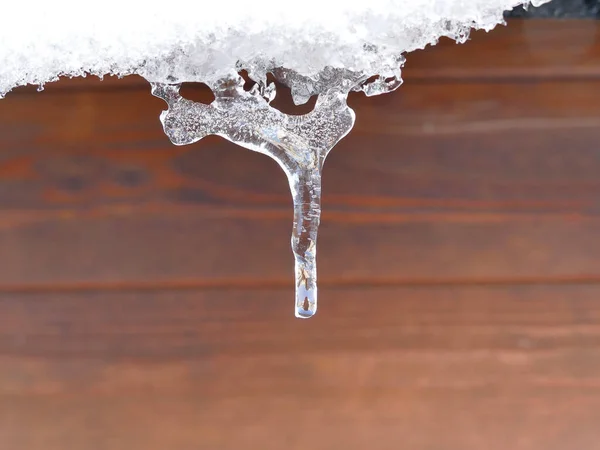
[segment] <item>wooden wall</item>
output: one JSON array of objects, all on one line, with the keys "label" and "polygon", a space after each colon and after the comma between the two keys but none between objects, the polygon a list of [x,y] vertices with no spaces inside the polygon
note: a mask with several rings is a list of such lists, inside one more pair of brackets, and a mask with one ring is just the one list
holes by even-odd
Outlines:
[{"label": "wooden wall", "polygon": [[165,106],[140,79],[60,81],[41,93],[21,88],[0,102],[0,450],[154,450],[241,449],[600,450],[600,25],[593,21],[511,21],[509,27],[476,35],[464,47],[448,43],[408,56],[404,86],[394,94],[368,99],[356,94],[350,101],[357,113],[356,129],[329,155],[324,174],[324,208],[319,250],[320,306],[317,317],[305,322],[293,319],[293,262],[289,245],[292,210],[284,175],[273,161],[213,137],[189,147],[173,147],[162,132],[157,116]]}]

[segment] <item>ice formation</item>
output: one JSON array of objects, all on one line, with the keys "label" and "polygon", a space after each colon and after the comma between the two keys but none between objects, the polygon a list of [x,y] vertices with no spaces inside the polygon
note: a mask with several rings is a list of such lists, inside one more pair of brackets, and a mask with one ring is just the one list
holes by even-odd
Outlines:
[{"label": "ice formation", "polygon": [[[165,132],[175,145],[191,144],[210,134],[219,135],[246,148],[269,155],[277,161],[288,177],[294,204],[292,247],[295,257],[296,292],[295,311],[297,317],[311,317],[317,309],[316,260],[317,232],[320,220],[321,172],[325,158],[334,145],[352,129],[355,115],[345,102],[349,91],[361,91],[370,96],[395,90],[401,83],[400,71],[406,53],[436,42],[445,35],[462,43],[471,29],[491,29],[503,20],[503,12],[527,2],[516,0],[305,0],[301,2],[243,1],[231,0],[225,4],[212,1],[171,0],[168,4],[154,0],[138,1],[106,0],[97,8],[72,0],[55,3],[33,0],[24,14],[19,3],[9,2],[1,7],[4,19],[0,32],[0,97],[16,86],[31,84],[42,85],[63,76],[140,74],[152,84],[152,94],[165,100],[169,108],[160,116]],[[305,104],[313,95],[319,95],[314,110],[303,116],[288,116],[269,105],[276,94],[275,84],[268,80],[267,73],[290,87],[295,104]],[[179,84],[193,81],[206,83],[215,93],[215,100],[209,105],[190,101],[179,96]],[[241,70],[256,83],[250,90],[245,90]],[[535,6],[547,0],[533,0]]]}]

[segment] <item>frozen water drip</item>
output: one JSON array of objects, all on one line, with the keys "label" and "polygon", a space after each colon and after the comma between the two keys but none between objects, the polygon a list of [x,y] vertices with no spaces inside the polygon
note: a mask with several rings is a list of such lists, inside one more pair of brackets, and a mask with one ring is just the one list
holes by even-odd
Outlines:
[{"label": "frozen water drip", "polygon": [[168,109],[162,113],[161,120],[165,132],[175,145],[191,144],[210,134],[218,135],[248,149],[268,155],[276,161],[286,174],[292,195],[294,214],[291,245],[295,260],[295,313],[297,317],[306,318],[313,316],[317,309],[317,240],[321,211],[321,175],[324,162],[329,151],[351,130],[356,116],[346,103],[347,93],[335,89],[319,97],[314,108],[310,113],[300,116],[286,115],[268,104],[274,97],[274,86],[270,85],[263,89],[259,87],[248,92],[243,89],[244,81],[242,77],[218,81],[213,88],[215,100],[209,105],[188,100],[179,95],[179,85],[152,84],[152,93],[168,103]]}]

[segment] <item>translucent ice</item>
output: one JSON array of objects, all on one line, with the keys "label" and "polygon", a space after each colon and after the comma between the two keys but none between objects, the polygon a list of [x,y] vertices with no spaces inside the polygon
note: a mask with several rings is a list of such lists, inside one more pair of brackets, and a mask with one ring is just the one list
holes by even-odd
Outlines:
[{"label": "translucent ice", "polygon": [[294,205],[294,221],[292,235],[292,248],[295,258],[296,290],[295,312],[298,317],[311,317],[317,310],[317,296],[316,247],[321,208],[321,172],[325,158],[334,145],[351,130],[355,119],[354,112],[347,106],[345,93],[341,90],[332,90],[318,98],[314,110],[304,116],[289,116],[271,107],[260,90],[254,89],[248,92],[243,89],[244,81],[239,75],[235,80],[226,79],[214,85],[215,100],[209,105],[198,103],[182,98],[179,94],[179,85],[153,84],[152,93],[167,102],[169,109],[161,115],[164,130],[174,144],[181,145],[193,143],[210,134],[216,134],[249,149],[268,155],[277,161],[288,177]]},{"label": "translucent ice", "polygon": [[[34,0],[24,15],[19,4],[10,2],[2,6],[3,21],[0,31],[0,97],[16,86],[27,84],[42,85],[61,76],[139,74],[151,82],[153,94],[166,102],[169,108],[160,115],[164,130],[174,144],[183,145],[195,142],[210,134],[218,135],[246,148],[268,155],[278,162],[288,178],[294,205],[292,248],[295,258],[296,299],[295,312],[297,317],[311,317],[317,309],[316,243],[321,211],[321,173],[326,156],[336,143],[351,131],[356,116],[346,102],[349,91],[361,91],[370,96],[395,90],[402,83],[400,70],[406,53],[436,42],[443,35],[463,42],[472,28],[490,29],[502,21],[502,12],[524,3],[517,0],[388,0],[350,1],[304,0],[300,2],[274,2],[265,0],[220,2],[172,0],[165,2],[153,0],[140,1],[106,0],[90,13],[90,6],[73,0],[56,3]],[[291,88],[294,103],[301,104],[318,94],[314,110],[304,116],[289,116],[270,106],[276,94],[275,83],[268,80],[267,73]],[[208,105],[184,99],[179,93],[180,83],[191,81],[205,82],[213,91],[216,99]],[[244,89],[245,80],[239,75],[244,70],[255,83],[250,91]]]}]

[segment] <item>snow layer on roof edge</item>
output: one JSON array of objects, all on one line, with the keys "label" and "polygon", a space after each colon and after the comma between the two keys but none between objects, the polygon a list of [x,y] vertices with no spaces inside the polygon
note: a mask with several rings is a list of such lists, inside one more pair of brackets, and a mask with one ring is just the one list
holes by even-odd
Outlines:
[{"label": "snow layer on roof edge", "polygon": [[34,0],[26,14],[15,4],[3,5],[3,23],[0,32],[0,96],[20,85],[45,83],[57,80],[59,76],[112,75],[123,76],[136,73],[151,81],[170,83],[196,81],[211,83],[245,68],[254,78],[262,79],[273,68],[284,67],[306,77],[313,77],[327,67],[342,68],[365,75],[398,76],[401,55],[437,42],[440,37],[447,36],[460,42],[465,40],[472,28],[490,30],[503,21],[503,12],[524,3],[516,0],[371,0],[362,3],[319,0],[304,0],[300,3],[232,0],[226,3],[200,1],[172,0],[167,3],[155,0],[141,1],[104,0],[96,11],[88,11],[89,6],[70,0],[52,4],[39,0]]}]

